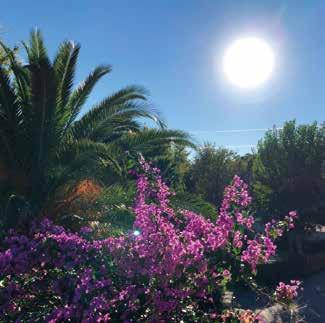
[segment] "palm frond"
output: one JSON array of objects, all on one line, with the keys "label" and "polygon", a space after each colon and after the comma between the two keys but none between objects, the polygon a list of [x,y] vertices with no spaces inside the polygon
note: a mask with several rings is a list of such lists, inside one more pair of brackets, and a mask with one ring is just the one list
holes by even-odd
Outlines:
[{"label": "palm frond", "polygon": [[139,152],[143,153],[149,151],[157,146],[167,145],[174,144],[192,148],[196,148],[196,146],[190,135],[183,131],[178,130],[160,129],[146,129],[142,131],[137,133],[132,133],[126,134],[122,137],[118,143],[126,150],[134,152]]},{"label": "palm frond", "polygon": [[[130,158],[140,152],[154,156],[155,149],[176,146],[195,147],[192,139],[184,132],[166,129],[163,120],[148,101],[146,90],[138,86],[128,86],[110,95],[93,107],[77,121],[77,117],[98,81],[111,70],[111,66],[99,66],[78,86],[74,90],[74,79],[80,46],[68,41],[61,44],[52,63],[39,30],[31,32],[29,43],[23,43],[27,54],[27,63],[21,63],[13,50],[0,43],[0,47],[6,57],[6,69],[11,69],[7,75],[0,66],[0,157],[10,173],[20,172],[23,184],[14,184],[9,179],[7,184],[8,192],[23,191],[27,199],[39,210],[44,204],[43,200],[53,196],[55,188],[90,174],[101,176],[108,183],[122,182],[127,180],[126,173],[133,162]],[[148,129],[142,125],[144,120],[149,120],[157,125],[155,129]],[[15,164],[10,160],[16,160],[20,163]]]},{"label": "palm frond", "polygon": [[66,105],[66,110],[68,113],[67,121],[64,127],[63,131],[63,135],[65,134],[75,120],[79,113],[82,107],[86,101],[95,85],[103,76],[111,71],[111,66],[98,66],[93,72],[89,74],[87,78],[79,85],[77,89],[72,92]]},{"label": "palm frond", "polygon": [[[47,153],[52,146],[56,144],[54,134],[55,129],[54,122],[56,107],[56,84],[52,66],[46,54],[42,40],[39,36],[39,33],[32,37],[31,44],[28,50],[30,78],[31,103],[32,107],[31,115],[32,119],[30,123],[29,132],[37,149],[35,156],[35,169],[37,172],[42,170],[46,163]],[[35,142],[36,137],[38,142]]]},{"label": "palm frond", "polygon": [[27,54],[29,63],[32,64],[37,64],[41,63],[46,65],[50,65],[50,59],[49,59],[46,47],[45,48],[43,37],[40,31],[41,30],[36,29],[30,33],[30,41],[28,45],[26,42],[23,42],[23,47],[24,45]]},{"label": "palm frond", "polygon": [[150,119],[159,124],[159,126],[164,127],[164,123],[155,111],[148,106],[145,102],[138,101],[127,101],[123,103],[117,103],[117,104],[109,99],[106,99],[100,103],[92,109],[73,125],[72,129],[73,135],[77,138],[86,138],[90,137],[95,129],[105,120],[113,119],[118,118],[125,121],[126,124],[131,121],[137,119],[145,118],[146,119]]},{"label": "palm frond", "polygon": [[136,132],[140,131],[141,127],[140,123],[135,120],[127,120],[123,118],[119,117],[115,117],[105,120],[100,123],[93,129],[91,129],[91,132],[87,134],[87,138],[96,142],[111,143],[113,142],[128,132]]},{"label": "palm frond", "polygon": [[14,156],[15,138],[17,134],[18,130],[18,126],[19,120],[20,115],[19,108],[16,103],[16,98],[14,89],[11,84],[10,77],[7,72],[0,67],[0,141],[1,145],[0,150],[2,158],[7,159],[9,163],[17,164]]},{"label": "palm frond", "polygon": [[53,63],[54,72],[57,80],[57,102],[58,106],[62,109],[66,104],[71,93],[74,78],[75,74],[77,60],[79,55],[80,45],[70,41],[68,42],[63,42],[60,46]]},{"label": "palm frond", "polygon": [[21,106],[27,106],[29,103],[29,78],[28,71],[23,65],[17,58],[15,52],[6,46],[4,43],[0,42],[0,46],[4,52],[7,58],[10,71],[13,75],[13,79],[14,81],[17,94],[17,100]]},{"label": "palm frond", "polygon": [[118,170],[120,167],[117,161],[116,156],[120,155],[121,152],[118,147],[114,146],[96,142],[90,140],[84,139],[85,140],[72,141],[63,145],[58,149],[55,160],[54,162],[58,164],[68,164],[72,161],[77,159],[81,156],[86,156],[87,154],[88,158],[109,160]]},{"label": "palm frond", "polygon": [[132,85],[124,87],[120,90],[116,91],[113,95],[109,96],[106,100],[107,100],[112,104],[117,104],[132,100],[147,100],[147,96],[149,95],[149,92],[143,87],[136,85]]},{"label": "palm frond", "polygon": [[13,88],[11,85],[10,77],[8,73],[0,66],[0,117],[2,120],[6,120],[9,124],[13,124],[15,121],[17,115],[16,106],[15,101],[16,103],[16,96]]}]

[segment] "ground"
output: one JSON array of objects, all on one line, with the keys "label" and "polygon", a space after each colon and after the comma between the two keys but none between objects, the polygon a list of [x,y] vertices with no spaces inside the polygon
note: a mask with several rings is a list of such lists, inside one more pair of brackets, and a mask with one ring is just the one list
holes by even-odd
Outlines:
[{"label": "ground", "polygon": [[309,277],[304,279],[303,282],[304,289],[300,298],[299,302],[302,306],[306,305],[304,312],[306,316],[307,323],[325,323],[325,271],[322,271]]}]

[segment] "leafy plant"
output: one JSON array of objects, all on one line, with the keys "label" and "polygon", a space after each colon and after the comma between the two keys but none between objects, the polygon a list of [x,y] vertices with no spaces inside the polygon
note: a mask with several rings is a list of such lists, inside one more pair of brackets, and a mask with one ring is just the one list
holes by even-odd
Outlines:
[{"label": "leafy plant", "polygon": [[282,214],[291,209],[294,204],[300,215],[296,230],[289,236],[289,251],[302,254],[304,252],[302,242],[303,236],[305,231],[311,229],[315,224],[324,222],[323,213],[321,206],[325,190],[324,181],[322,178],[322,167],[325,157],[325,128],[320,127],[315,123],[308,125],[297,125],[295,121],[285,122],[283,129],[278,130],[276,129],[268,131],[265,136],[259,143],[257,149],[256,157],[253,164],[253,183],[252,187],[253,193],[256,198],[256,204],[258,212],[263,215],[264,222],[274,217],[274,214]]},{"label": "leafy plant", "polygon": [[200,148],[191,166],[187,175],[187,188],[190,192],[198,194],[204,199],[215,205],[219,205],[221,202],[225,186],[227,185],[235,174],[235,163],[237,156],[233,151],[222,148],[217,148],[213,145],[208,143],[201,147]]},{"label": "leafy plant", "polygon": [[[254,218],[246,210],[251,202],[246,185],[237,175],[227,188],[217,219],[213,221],[191,211],[172,208],[168,200],[172,193],[162,179],[158,169],[141,159],[141,168],[137,173],[137,195],[133,209],[135,219],[132,231],[102,240],[93,239],[91,228],[82,228],[79,234],[71,232],[46,220],[32,227],[29,236],[12,233],[7,237],[0,253],[0,319],[7,321],[61,322],[70,320],[83,321],[107,321],[154,322],[160,321],[223,322],[253,322],[259,319],[251,310],[226,309],[221,297],[225,291],[244,283],[248,287],[259,290],[253,279],[258,264],[267,262],[276,252],[275,239],[294,226],[296,212],[292,211],[279,222],[275,221],[268,223],[262,233],[256,233],[253,228]],[[297,294],[300,282],[295,281],[290,285],[280,283],[274,295],[270,294],[270,300],[277,300],[288,306]]]},{"label": "leafy plant", "polygon": [[[1,196],[7,200],[12,194],[23,197],[30,204],[33,214],[47,213],[50,204],[64,197],[56,195],[66,191],[66,188],[85,178],[93,178],[102,179],[103,172],[111,174],[108,185],[120,182],[127,170],[128,156],[139,152],[148,153],[158,145],[167,146],[173,143],[193,146],[189,136],[182,131],[166,129],[165,124],[147,100],[147,92],[139,86],[127,86],[108,96],[89,109],[86,105],[87,100],[98,81],[111,72],[111,65],[99,65],[75,88],[74,81],[80,49],[80,45],[71,41],[62,42],[53,60],[49,58],[41,33],[35,30],[31,34],[29,43],[23,43],[26,54],[26,64],[19,60],[13,50],[1,43],[9,71],[0,64],[0,182]],[[151,119],[158,127],[153,129],[143,127],[141,119]]]}]

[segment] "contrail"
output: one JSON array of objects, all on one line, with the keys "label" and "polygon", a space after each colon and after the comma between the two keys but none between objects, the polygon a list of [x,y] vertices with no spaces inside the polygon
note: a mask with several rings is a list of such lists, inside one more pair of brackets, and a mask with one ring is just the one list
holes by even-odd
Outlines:
[{"label": "contrail", "polygon": [[[270,128],[253,128],[249,129],[237,129],[221,130],[199,131],[189,131],[194,134],[198,134],[203,133],[201,134],[208,133],[234,133],[251,132],[258,132],[270,130]],[[276,128],[278,130],[283,128]]]},{"label": "contrail", "polygon": [[253,148],[257,146],[256,144],[245,144],[241,145],[226,145],[224,146],[231,149],[236,148]]},{"label": "contrail", "polygon": [[[200,130],[196,131],[194,130],[188,132],[195,134],[204,134],[221,133],[219,134],[226,133],[234,133],[253,132],[259,132],[271,130],[277,129],[275,130],[281,130],[284,128],[282,127],[273,127],[271,128],[259,128],[241,129],[237,129],[219,130]],[[317,125],[317,128],[324,128],[325,126],[325,122],[322,124]]]}]

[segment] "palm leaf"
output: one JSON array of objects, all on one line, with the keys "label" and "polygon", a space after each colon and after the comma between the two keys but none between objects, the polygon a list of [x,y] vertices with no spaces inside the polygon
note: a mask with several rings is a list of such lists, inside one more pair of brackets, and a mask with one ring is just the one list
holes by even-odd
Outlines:
[{"label": "palm leaf", "polygon": [[54,127],[53,123],[55,114],[56,104],[56,84],[53,69],[50,61],[41,35],[39,31],[36,31],[31,33],[30,45],[25,44],[29,62],[28,68],[30,73],[31,103],[33,110],[31,111],[32,117],[29,130],[34,144],[37,142],[33,141],[37,138],[38,143],[36,144],[37,150],[35,155],[36,159],[35,167],[34,168],[36,172],[43,172],[46,162],[47,152],[55,143],[55,139],[53,135]]},{"label": "palm leaf", "polygon": [[73,160],[77,160],[80,156],[84,156],[86,155],[94,159],[98,158],[108,160],[118,169],[120,168],[118,163],[115,157],[121,153],[118,147],[112,146],[102,143],[100,143],[85,139],[77,141],[73,140],[60,147],[60,148],[57,152],[54,164],[69,164]]},{"label": "palm leaf", "polygon": [[47,52],[41,32],[37,29],[36,29],[30,33],[30,41],[28,45],[26,42],[23,42],[23,46],[25,47],[26,52],[28,56],[28,60],[30,64],[37,64],[41,63],[45,65],[50,65],[50,61]]},{"label": "palm leaf", "polygon": [[86,101],[90,94],[96,84],[103,76],[111,71],[111,66],[99,66],[91,73],[89,75],[78,87],[75,91],[73,91],[67,103],[67,109],[69,112],[69,117],[67,122],[65,126],[65,131],[69,128],[78,115],[82,107]]},{"label": "palm leaf", "polygon": [[165,126],[163,122],[155,112],[146,104],[142,102],[138,102],[130,101],[128,102],[115,104],[115,102],[108,99],[106,99],[92,109],[73,125],[72,129],[73,135],[77,138],[86,138],[90,137],[95,129],[105,120],[116,118],[124,119],[126,124],[131,121],[138,118],[143,118],[150,119],[157,123],[161,126]]},{"label": "palm leaf", "polygon": [[80,49],[80,45],[70,41],[68,42],[63,42],[60,46],[57,54],[55,58],[53,63],[53,67],[57,81],[57,102],[58,106],[62,109],[66,105],[72,90],[73,82],[75,74],[76,66],[77,61]]},{"label": "palm leaf", "polygon": [[151,150],[157,146],[174,144],[193,148],[197,148],[191,137],[185,132],[179,130],[157,129],[146,129],[138,133],[125,134],[117,144],[121,145],[124,149],[130,151],[143,153]]}]

